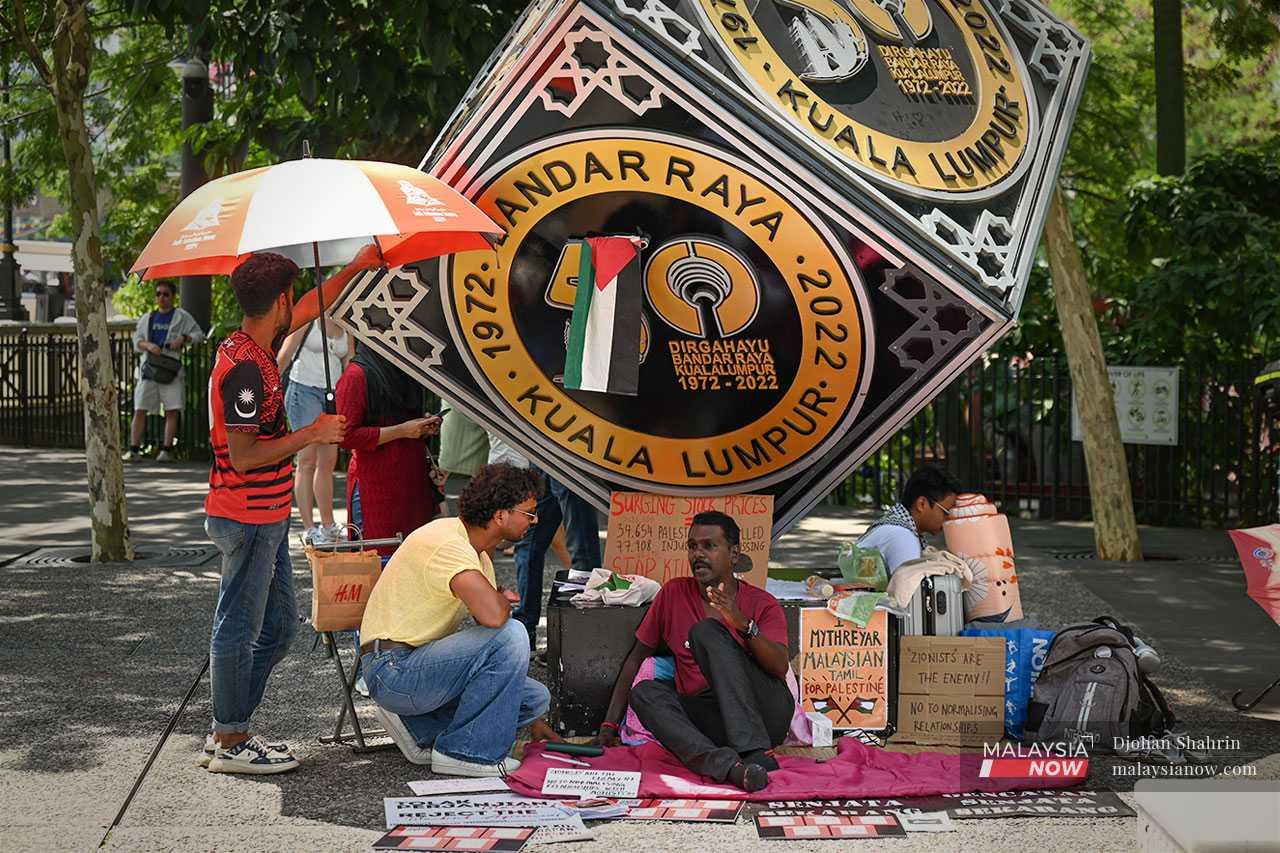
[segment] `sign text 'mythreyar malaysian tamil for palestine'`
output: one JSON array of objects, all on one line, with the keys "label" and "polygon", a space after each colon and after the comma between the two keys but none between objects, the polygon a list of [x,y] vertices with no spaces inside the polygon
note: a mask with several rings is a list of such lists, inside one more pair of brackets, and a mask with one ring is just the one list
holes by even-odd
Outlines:
[{"label": "sign text 'mythreyar malaysian tamil for palestine'", "polygon": [[[504,233],[493,251],[468,252],[360,277],[332,309],[336,322],[603,510],[614,491],[684,497],[772,496],[775,537],[826,495],[1013,325],[1088,57],[1084,41],[1030,0],[759,0],[690,0],[536,0],[487,64],[421,164],[485,210]],[[614,270],[603,258],[625,243],[627,262]]]}]

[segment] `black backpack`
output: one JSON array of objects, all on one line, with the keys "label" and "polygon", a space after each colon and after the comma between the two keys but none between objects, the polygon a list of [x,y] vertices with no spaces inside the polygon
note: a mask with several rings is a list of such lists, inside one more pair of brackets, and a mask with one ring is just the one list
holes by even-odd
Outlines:
[{"label": "black backpack", "polygon": [[1114,748],[1117,738],[1162,737],[1179,724],[1163,695],[1138,666],[1132,630],[1105,616],[1091,622],[1062,629],[1054,638],[1033,689],[1026,727],[1026,739],[1040,741],[1079,741],[1103,751]]}]

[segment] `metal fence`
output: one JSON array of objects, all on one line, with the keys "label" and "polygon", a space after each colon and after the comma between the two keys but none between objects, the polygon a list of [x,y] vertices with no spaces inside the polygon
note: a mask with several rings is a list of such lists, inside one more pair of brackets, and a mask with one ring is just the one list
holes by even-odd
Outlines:
[{"label": "metal fence", "polygon": [[[1048,355],[1010,362],[993,360],[970,367],[833,492],[833,501],[848,505],[882,506],[890,501],[917,465],[931,461],[949,468],[969,489],[989,495],[1008,512],[1037,518],[1063,520],[1088,518],[1091,511],[1087,474],[1081,442],[1072,440],[1072,385],[1064,356]],[[1253,375],[1224,376],[1182,370],[1178,414],[1178,442],[1175,446],[1125,445],[1136,514],[1140,523],[1176,526],[1235,526],[1273,522],[1277,513],[1277,450],[1280,446],[1280,429],[1251,393]]]},{"label": "metal fence", "polygon": [[[895,435],[830,495],[836,503],[877,507],[889,503],[912,470],[924,461],[946,465],[970,489],[989,495],[1008,512],[1046,519],[1084,519],[1090,515],[1089,489],[1081,444],[1071,438],[1071,384],[1064,357],[1053,355],[1013,361],[992,360],[972,366]],[[1252,375],[1229,377],[1184,372],[1181,376],[1177,446],[1126,445],[1135,505],[1141,523],[1181,526],[1235,526],[1273,521],[1277,513],[1277,454],[1280,432],[1251,394]],[[74,330],[0,332],[0,443],[37,447],[83,447],[83,421],[78,384],[78,345]],[[208,377],[217,344],[209,342],[185,349],[186,401],[178,438],[179,455],[189,459],[208,459]],[[127,443],[138,357],[132,348],[130,328],[113,328],[111,345],[117,378],[122,436]],[[159,446],[163,427],[160,417],[150,417],[144,444]]]},{"label": "metal fence", "polygon": [[[22,329],[10,334],[0,331],[0,443],[34,447],[79,448],[84,447],[84,425],[78,373],[79,341],[73,329]],[[186,372],[185,399],[177,440],[180,455],[190,459],[209,458],[207,385],[216,346],[212,341],[187,347],[181,356]],[[112,328],[110,344],[115,372],[123,446],[128,444],[139,357],[132,345],[132,328]],[[163,418],[147,417],[144,445],[160,446],[163,436]]]}]

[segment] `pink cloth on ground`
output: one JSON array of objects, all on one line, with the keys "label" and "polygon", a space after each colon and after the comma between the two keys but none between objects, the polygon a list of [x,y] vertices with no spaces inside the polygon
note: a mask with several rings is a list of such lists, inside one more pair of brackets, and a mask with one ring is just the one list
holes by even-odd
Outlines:
[{"label": "pink cloth on ground", "polygon": [[[849,737],[838,740],[838,756],[825,761],[791,756],[777,756],[780,770],[771,772],[769,786],[751,794],[691,772],[663,747],[653,742],[636,747],[609,747],[601,757],[583,758],[593,769],[642,772],[638,798],[669,798],[759,800],[857,799],[939,795],[947,793],[991,792],[1072,786],[1072,780],[1039,778],[979,778],[983,755],[974,753],[958,755],[930,752],[911,754],[891,752],[867,746]],[[547,769],[565,769],[561,762],[545,759],[543,743],[528,744],[520,768],[505,779],[516,794],[539,797]]]},{"label": "pink cloth on ground", "polygon": [[[788,734],[782,746],[807,746],[812,744],[812,735],[811,724],[799,703],[799,686],[794,672],[789,668],[787,674],[787,685],[796,703]],[[633,708],[629,704],[619,734],[623,743],[629,746],[634,746],[657,741],[639,720]],[[643,661],[632,684],[632,689],[637,683],[654,679],[655,659],[651,655]]]}]

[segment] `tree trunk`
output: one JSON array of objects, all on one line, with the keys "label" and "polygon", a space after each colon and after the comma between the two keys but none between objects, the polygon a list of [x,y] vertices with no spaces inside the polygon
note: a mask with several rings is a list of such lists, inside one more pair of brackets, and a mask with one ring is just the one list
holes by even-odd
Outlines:
[{"label": "tree trunk", "polygon": [[1184,63],[1182,29],[1182,0],[1153,0],[1154,69],[1156,101],[1156,146],[1157,170],[1160,175],[1180,175],[1185,171],[1186,151]]},{"label": "tree trunk", "polygon": [[80,390],[84,415],[86,459],[94,562],[132,560],[133,550],[129,535],[120,444],[120,411],[110,347],[95,170],[84,110],[84,95],[89,79],[92,37],[86,0],[59,0],[54,38],[50,85],[55,104],[59,134],[67,165],[73,236],[73,261],[76,278],[76,312],[79,342]]},{"label": "tree trunk", "polygon": [[1141,550],[1133,507],[1129,475],[1113,396],[1084,266],[1074,235],[1061,186],[1056,186],[1046,222],[1045,239],[1056,305],[1080,419],[1089,484],[1098,558],[1110,560],[1141,560]]}]

